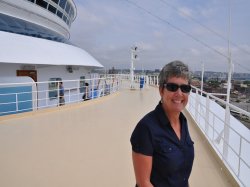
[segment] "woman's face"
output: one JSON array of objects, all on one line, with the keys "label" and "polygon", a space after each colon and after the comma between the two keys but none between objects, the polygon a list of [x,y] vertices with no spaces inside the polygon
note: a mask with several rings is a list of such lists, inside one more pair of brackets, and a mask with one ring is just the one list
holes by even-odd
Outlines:
[{"label": "woman's face", "polygon": [[[176,91],[175,92],[169,91],[165,88],[160,88],[159,91],[162,99],[162,103],[163,107],[166,112],[181,112],[185,107],[187,105],[189,93],[183,93],[180,88]],[[184,84],[188,84],[188,80],[185,79],[180,77],[173,77],[168,79],[167,83],[174,83],[180,85]]]}]

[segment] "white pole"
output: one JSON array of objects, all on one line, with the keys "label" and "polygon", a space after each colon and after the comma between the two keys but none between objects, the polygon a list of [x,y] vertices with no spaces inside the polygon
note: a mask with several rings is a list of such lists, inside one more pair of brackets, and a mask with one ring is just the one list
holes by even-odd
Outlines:
[{"label": "white pole", "polygon": [[134,51],[135,50],[131,49],[131,60],[130,75],[130,81],[131,79],[130,88],[133,89],[134,89]]},{"label": "white pole", "polygon": [[136,58],[136,54],[135,54],[137,49],[136,45],[135,47],[132,47],[131,50],[131,61],[130,76],[131,76],[130,79],[131,79],[131,83],[130,87],[131,89],[135,89],[134,84],[134,61]]},{"label": "white pole", "polygon": [[228,154],[228,147],[227,142],[229,142],[229,135],[230,117],[230,110],[229,106],[230,100],[231,80],[232,68],[231,51],[230,43],[231,27],[231,0],[229,0],[229,22],[228,39],[228,56],[229,70],[228,74],[227,91],[227,95],[226,102],[227,102],[225,114],[225,118],[224,133],[223,153],[223,156],[225,160],[227,160]]},{"label": "white pole", "polygon": [[232,67],[231,52],[231,48],[230,44],[231,46],[230,42],[231,38],[230,39],[231,35],[231,0],[229,0],[229,24],[228,39],[228,57],[229,69],[228,76],[227,91],[227,100],[226,100],[228,104],[230,101],[230,97],[231,83]]},{"label": "white pole", "polygon": [[201,82],[201,96],[203,91],[203,87],[204,79],[203,81],[204,77],[204,63],[202,63],[202,69]]}]

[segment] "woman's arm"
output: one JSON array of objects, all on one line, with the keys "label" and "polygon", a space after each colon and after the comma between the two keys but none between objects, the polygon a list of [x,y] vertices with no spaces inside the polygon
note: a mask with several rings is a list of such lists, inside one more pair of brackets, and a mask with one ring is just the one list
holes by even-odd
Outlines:
[{"label": "woman's arm", "polygon": [[137,153],[133,151],[132,154],[134,168],[136,180],[138,187],[153,187],[153,186],[150,181],[150,177],[152,168],[152,156],[148,156],[138,153]]}]

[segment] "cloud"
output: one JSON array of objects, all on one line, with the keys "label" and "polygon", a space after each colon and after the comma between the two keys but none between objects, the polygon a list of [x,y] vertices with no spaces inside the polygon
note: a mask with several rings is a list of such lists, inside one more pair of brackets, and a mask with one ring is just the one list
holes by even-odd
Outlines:
[{"label": "cloud", "polygon": [[[200,62],[204,61],[207,69],[218,71],[225,71],[227,66],[226,58],[214,51],[217,50],[221,53],[227,55],[227,40],[217,36],[213,31],[218,33],[227,38],[228,20],[228,11],[223,2],[213,1],[199,1],[199,2],[176,0],[171,2],[174,7],[179,7],[178,11],[162,1],[140,0],[133,1],[144,9],[142,9],[126,1],[111,0],[107,1],[75,0],[77,8],[77,18],[72,25],[71,32],[71,41],[91,54],[107,68],[111,67],[120,68],[129,68],[131,51],[130,50],[133,45],[137,45],[139,49],[138,55],[139,59],[136,63],[136,68],[154,69],[158,69],[170,61],[178,59],[189,63],[191,67],[197,68]],[[237,46],[231,45],[232,49],[232,58],[250,67],[248,59],[250,51],[250,41],[248,36],[250,23],[249,21],[250,15],[246,8],[250,3],[245,0],[241,0],[245,3],[234,5],[233,19],[238,21],[232,21],[232,30],[231,37]],[[244,14],[242,14],[242,8],[244,8]],[[209,27],[212,31],[210,31],[205,27]],[[244,68],[240,71],[245,71]],[[180,31],[184,31],[186,34]]]},{"label": "cloud", "polygon": [[189,8],[185,7],[181,7],[180,9],[179,7],[179,14],[180,16],[185,18],[188,17],[192,17],[192,10]]},{"label": "cloud", "polygon": [[198,56],[200,56],[200,51],[194,48],[191,48],[190,51],[191,55]]}]

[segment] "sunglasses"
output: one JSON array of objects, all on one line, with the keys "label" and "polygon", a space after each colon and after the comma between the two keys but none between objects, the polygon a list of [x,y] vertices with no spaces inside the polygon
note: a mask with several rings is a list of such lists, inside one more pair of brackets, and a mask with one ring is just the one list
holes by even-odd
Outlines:
[{"label": "sunglasses", "polygon": [[173,83],[165,83],[164,86],[168,91],[175,92],[180,88],[183,93],[189,93],[191,90],[191,86],[186,84],[182,84],[180,85]]}]

